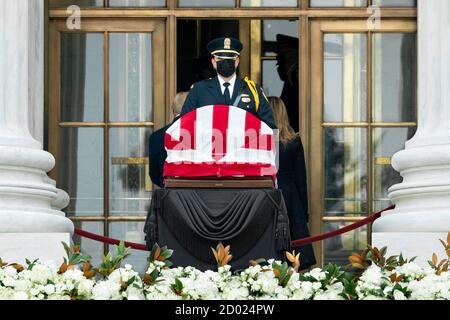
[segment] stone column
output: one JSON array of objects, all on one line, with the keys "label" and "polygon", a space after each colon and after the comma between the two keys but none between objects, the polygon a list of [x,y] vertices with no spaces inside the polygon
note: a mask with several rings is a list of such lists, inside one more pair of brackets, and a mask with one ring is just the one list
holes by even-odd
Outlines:
[{"label": "stone column", "polygon": [[446,235],[450,230],[450,58],[450,0],[418,0],[418,129],[414,137],[406,143],[405,149],[395,154],[392,160],[392,166],[403,176],[403,182],[389,188],[389,195],[396,208],[386,213],[374,223],[373,244],[377,246],[388,246],[388,252],[395,254],[402,252],[406,257],[418,256],[418,262],[424,266],[434,251],[441,257],[446,257],[438,238],[446,239]]},{"label": "stone column", "polygon": [[29,115],[37,109],[43,110],[44,27],[44,0],[1,0],[0,5],[0,256],[4,261],[15,262],[23,262],[25,258],[46,260],[61,261],[64,253],[61,241],[70,242],[73,226],[72,222],[66,218],[61,209],[68,205],[68,194],[56,188],[53,180],[49,179],[46,173],[54,167],[55,161],[51,154],[42,150],[42,144],[33,138],[29,129]]}]

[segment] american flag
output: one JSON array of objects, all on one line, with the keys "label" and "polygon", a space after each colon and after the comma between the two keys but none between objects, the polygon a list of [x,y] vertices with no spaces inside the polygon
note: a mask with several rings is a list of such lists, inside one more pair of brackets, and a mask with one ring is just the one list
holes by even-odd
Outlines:
[{"label": "american flag", "polygon": [[274,133],[270,127],[249,112],[237,107],[222,105],[209,105],[194,110],[182,116],[167,129],[164,139],[167,156],[164,167],[164,177],[197,177],[214,176],[218,177],[237,176],[275,176],[277,171],[276,166],[276,153]]}]

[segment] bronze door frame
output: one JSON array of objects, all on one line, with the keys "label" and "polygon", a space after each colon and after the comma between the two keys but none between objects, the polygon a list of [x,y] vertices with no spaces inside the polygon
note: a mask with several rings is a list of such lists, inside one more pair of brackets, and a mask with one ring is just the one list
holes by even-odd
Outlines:
[{"label": "bronze door frame", "polygon": [[[376,123],[371,121],[372,109],[372,43],[371,34],[376,33],[416,33],[416,20],[382,20],[380,29],[369,30],[366,20],[331,21],[327,20],[316,20],[311,22],[311,101],[309,113],[311,117],[311,127],[309,145],[309,164],[308,168],[310,192],[310,225],[312,234],[319,234],[323,232],[324,222],[355,222],[365,217],[324,217],[324,172],[323,161],[324,157],[323,142],[323,127],[367,128],[367,201],[368,213],[373,213],[372,180],[372,128],[415,127],[416,122],[408,122],[390,123],[386,122]],[[324,122],[323,108],[324,94],[324,59],[323,38],[325,33],[364,33],[368,35],[367,42],[367,120],[363,122],[336,123]],[[323,265],[323,242],[313,244],[319,265]],[[370,227],[367,232],[370,244]]]},{"label": "bronze door frame", "polygon": [[[115,128],[119,127],[128,128],[151,128],[158,129],[164,126],[166,121],[167,70],[166,65],[166,24],[164,19],[127,19],[119,18],[109,19],[83,18],[81,30],[69,30],[66,25],[66,19],[51,20],[49,24],[50,45],[49,50],[49,120],[48,124],[49,130],[48,150],[55,156],[56,162],[55,168],[49,173],[51,178],[58,182],[60,142],[60,128],[88,127],[103,128],[103,193],[104,199],[103,210],[104,214],[99,216],[70,217],[75,221],[95,221],[104,222],[104,235],[109,236],[109,221],[144,221],[146,216],[110,216],[109,211],[109,132],[108,128]],[[126,33],[152,33],[152,63],[153,95],[152,99],[153,111],[153,122],[110,122],[109,117],[109,32]],[[66,32],[83,33],[103,33],[104,40],[103,53],[103,70],[104,88],[103,93],[104,115],[103,122],[61,122],[60,90],[61,86],[60,72],[61,64],[61,49],[60,45],[61,34]],[[130,158],[125,161],[140,161],[139,164],[148,165],[147,159]],[[108,251],[106,243],[104,251]]]}]

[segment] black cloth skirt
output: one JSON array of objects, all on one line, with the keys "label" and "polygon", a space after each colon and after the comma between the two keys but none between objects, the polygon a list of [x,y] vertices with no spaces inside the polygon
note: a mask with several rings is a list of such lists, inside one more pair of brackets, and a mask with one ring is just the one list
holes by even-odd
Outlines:
[{"label": "black cloth skirt", "polygon": [[234,270],[244,269],[249,266],[249,261],[261,258],[285,260],[285,251],[291,251],[291,243],[287,211],[281,191],[276,189],[162,189],[154,191],[144,231],[146,235],[146,242],[149,249],[156,243],[160,246],[166,246],[174,251],[171,261],[177,266],[192,266],[201,270],[216,269],[216,263],[211,248],[215,248],[220,241],[225,246],[230,245],[233,258],[230,264]]}]

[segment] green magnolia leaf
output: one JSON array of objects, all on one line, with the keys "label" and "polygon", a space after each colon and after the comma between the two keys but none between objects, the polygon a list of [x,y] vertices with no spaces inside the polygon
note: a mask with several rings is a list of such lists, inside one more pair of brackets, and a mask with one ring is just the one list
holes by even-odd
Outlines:
[{"label": "green magnolia leaf", "polygon": [[176,278],[174,284],[172,284],[172,288],[176,293],[180,293],[181,292],[183,288],[183,283],[178,279],[180,278]]},{"label": "green magnolia leaf", "polygon": [[135,281],[136,277],[134,276],[130,278],[126,283],[128,286],[130,285]]},{"label": "green magnolia leaf", "polygon": [[173,250],[169,249],[163,249],[161,255],[165,260],[171,257],[173,253]]},{"label": "green magnolia leaf", "polygon": [[159,272],[156,268],[150,275],[151,278],[155,280],[158,278],[160,273]]},{"label": "green magnolia leaf", "polygon": [[70,247],[66,244],[68,243],[62,242],[61,242],[65,250],[68,255],[70,254]]}]

